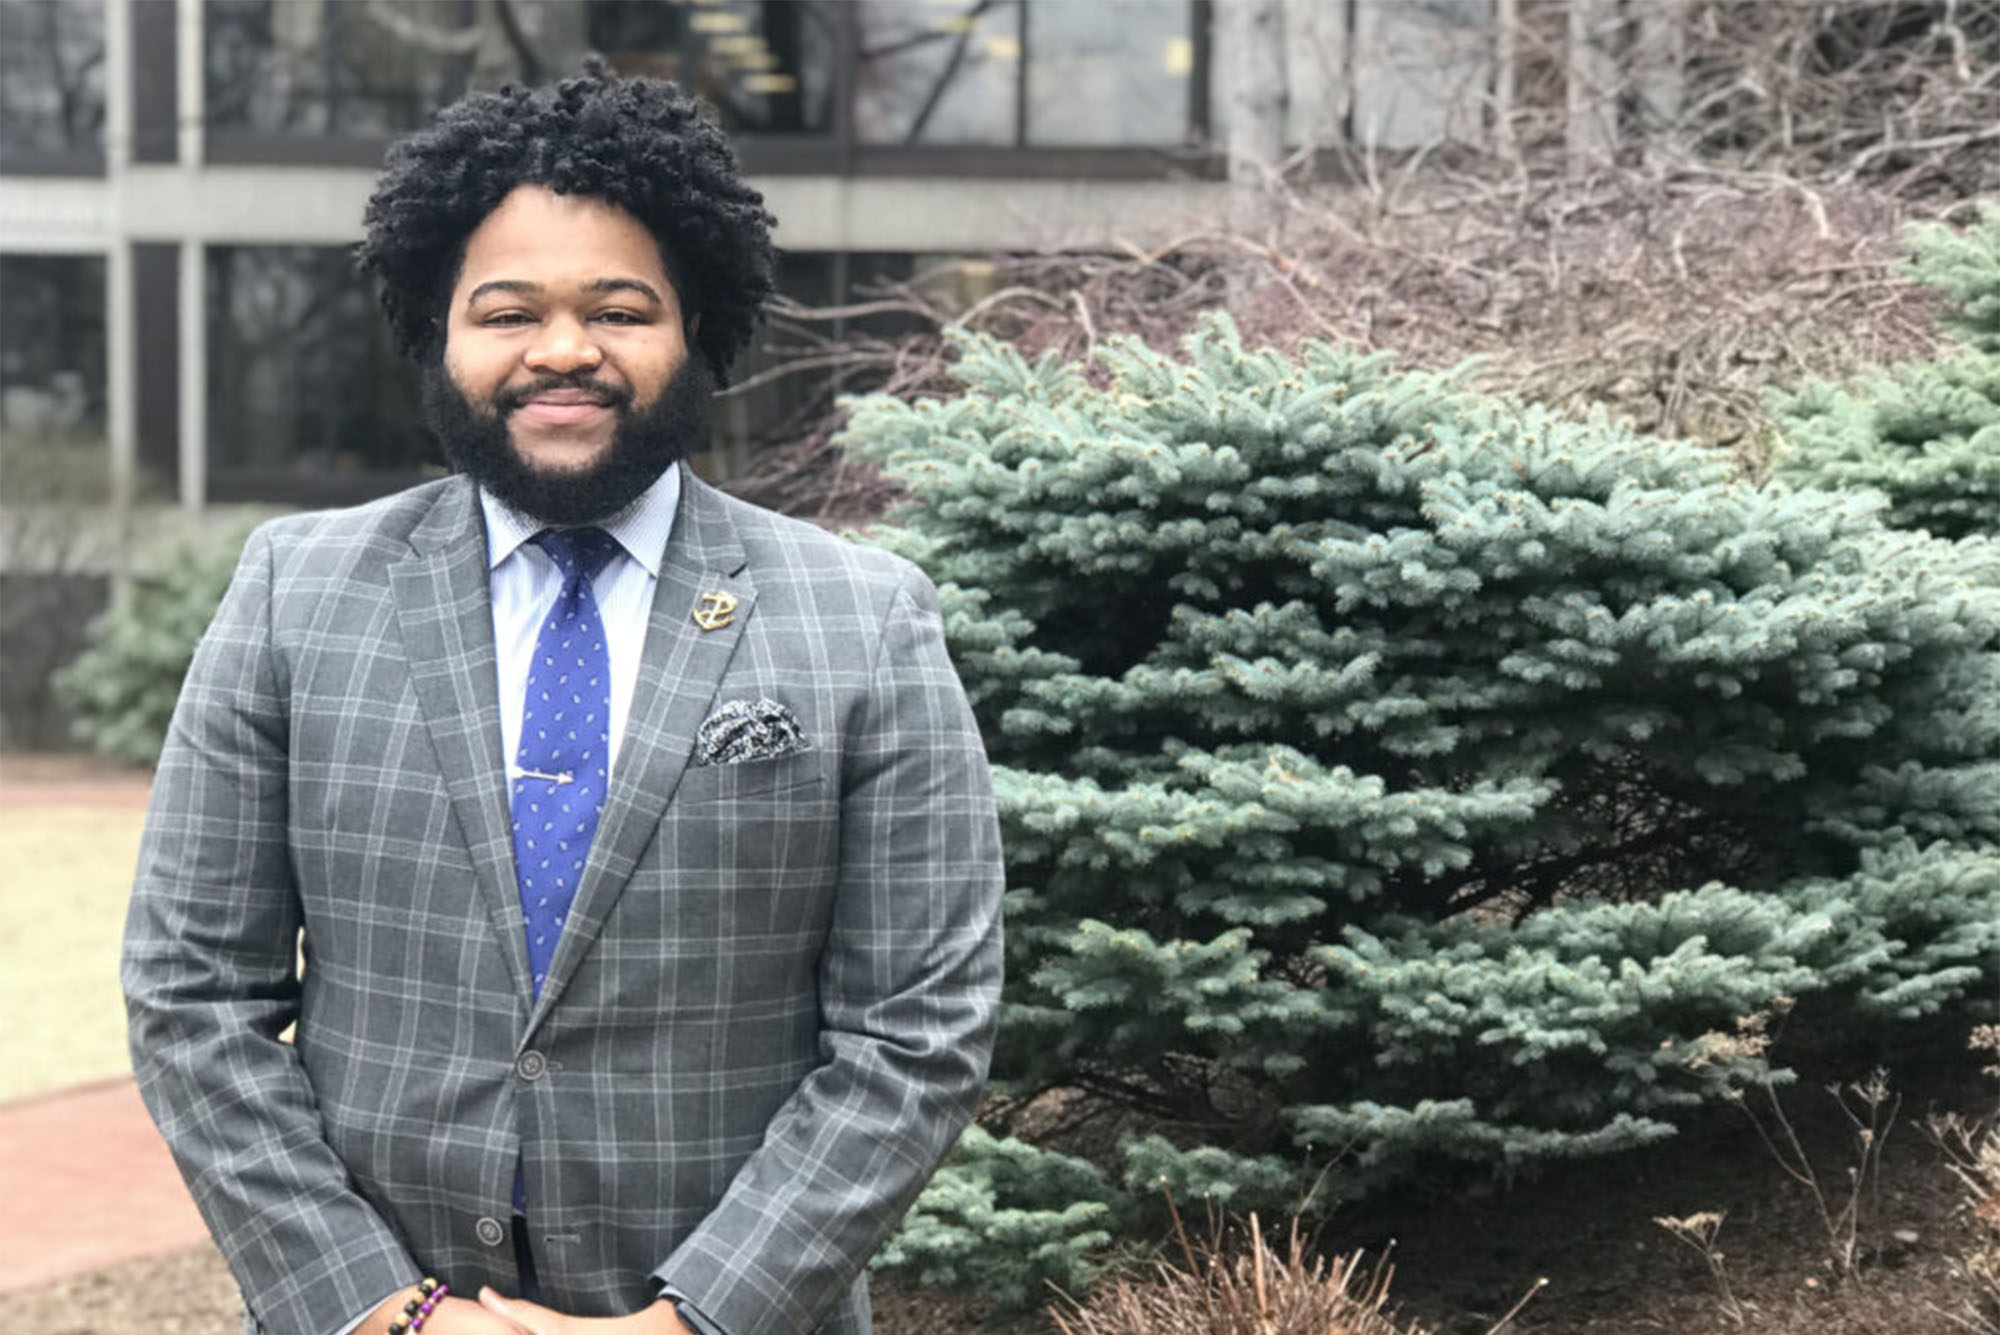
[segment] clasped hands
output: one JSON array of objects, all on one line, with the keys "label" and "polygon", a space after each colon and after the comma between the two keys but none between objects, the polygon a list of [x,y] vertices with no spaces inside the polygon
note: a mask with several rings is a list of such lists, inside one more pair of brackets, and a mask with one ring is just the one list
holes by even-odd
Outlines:
[{"label": "clasped hands", "polygon": [[[526,1300],[505,1298],[490,1288],[481,1288],[477,1301],[448,1295],[423,1324],[424,1335],[692,1335],[670,1302],[663,1300],[627,1316],[599,1318],[572,1316]],[[413,1288],[386,1301],[359,1329],[356,1335],[370,1335],[383,1331],[402,1314],[403,1303],[415,1292]]]}]

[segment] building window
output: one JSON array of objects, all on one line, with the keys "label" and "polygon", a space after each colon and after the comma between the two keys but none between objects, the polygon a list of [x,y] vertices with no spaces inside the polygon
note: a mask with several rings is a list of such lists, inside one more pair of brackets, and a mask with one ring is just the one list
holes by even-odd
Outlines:
[{"label": "building window", "polygon": [[[442,461],[422,420],[412,368],[396,353],[370,284],[357,275],[346,249],[304,246],[207,247],[208,491],[211,500],[332,505],[372,499],[442,472]],[[720,398],[712,415],[712,438],[698,463],[710,476],[727,477],[739,469],[756,446],[802,431],[811,407],[821,401],[825,376],[786,377]],[[839,259],[829,255],[781,256],[780,288],[793,299],[820,306],[835,300]],[[741,385],[774,365],[771,353],[752,347],[734,368],[733,379]]]},{"label": "building window", "polygon": [[[828,351],[822,342],[807,348],[781,321],[768,322],[730,368],[731,386],[717,397],[711,413],[710,457],[695,462],[705,476],[724,480],[740,472],[759,449],[793,443],[809,431],[830,406],[830,390],[837,382],[839,370],[812,364],[812,354]],[[838,306],[851,257],[825,252],[779,253],[776,280],[781,300],[812,309]]]},{"label": "building window", "polygon": [[1198,5],[1180,0],[204,0],[208,123],[244,152],[242,135],[378,143],[424,125],[432,113],[466,93],[515,81],[537,84],[574,72],[587,52],[600,51],[619,72],[669,78],[705,99],[729,133],[746,137],[872,146],[1177,147],[1193,140]]},{"label": "building window", "polygon": [[825,136],[834,132],[838,55],[844,41],[843,0],[727,0],[699,5],[658,0],[589,0],[586,6],[589,45],[620,72],[674,80],[712,105],[723,127],[735,134],[805,137]]},{"label": "building window", "polygon": [[709,100],[727,128],[737,133],[806,136],[826,135],[833,127],[841,0],[745,0],[696,4],[677,0],[248,0],[204,0],[208,123],[220,131],[378,140],[421,127],[434,112],[472,89],[493,89],[511,81],[536,84],[577,72],[585,53],[598,50],[617,70],[673,79]]},{"label": "building window", "polygon": [[1034,146],[1179,146],[1192,139],[1190,83],[1195,60],[1187,0],[1124,0],[1086,5],[1039,0],[1028,7],[1025,137]]},{"label": "building window", "polygon": [[857,5],[858,30],[854,97],[856,138],[867,144],[1011,145],[1017,141],[1018,88],[1022,55],[1021,0],[973,0],[963,5],[940,5],[933,0],[861,0]]},{"label": "building window", "polygon": [[0,171],[48,170],[101,171],[103,162],[105,26],[103,0],[8,0],[0,5]]},{"label": "building window", "polygon": [[868,144],[1145,147],[1180,146],[1192,138],[1190,81],[1195,67],[1194,7],[1186,0],[959,0],[859,0],[854,104],[856,137]]},{"label": "building window", "polygon": [[396,353],[370,287],[355,271],[351,254],[343,248],[300,246],[225,246],[206,248],[209,494],[215,500],[342,504],[372,498],[418,481],[437,457],[419,416],[413,372]]},{"label": "building window", "polygon": [[0,321],[0,470],[4,470],[8,502],[101,501],[109,494],[106,399],[105,262],[101,256],[0,255],[0,290],[5,292],[6,318]]},{"label": "building window", "polygon": [[[444,465],[422,420],[412,368],[395,352],[372,288],[355,273],[347,250],[302,246],[206,247],[208,399],[207,489],[210,501],[331,505],[363,502],[442,473]],[[872,389],[877,371],[815,366],[798,339],[773,326],[732,367],[733,387],[713,404],[710,439],[693,461],[704,475],[724,481],[738,473],[758,449],[798,441],[821,423],[835,391]],[[809,308],[836,305],[859,284],[909,275],[910,256],[781,255],[778,279],[783,295]],[[892,317],[876,317],[856,327],[881,334],[894,327]],[[811,337],[833,332],[818,323]]]},{"label": "building window", "polygon": [[211,128],[288,135],[384,139],[420,126],[432,111],[458,98],[481,77],[495,85],[519,74],[521,62],[507,27],[481,20],[477,1],[356,0],[349,4],[324,0],[204,0],[205,106]]}]

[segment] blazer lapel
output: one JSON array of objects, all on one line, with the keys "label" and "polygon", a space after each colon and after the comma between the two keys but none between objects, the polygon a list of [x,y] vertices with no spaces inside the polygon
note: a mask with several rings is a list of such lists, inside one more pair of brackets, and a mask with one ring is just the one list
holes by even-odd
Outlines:
[{"label": "blazer lapel", "polygon": [[[709,712],[757,595],[746,569],[747,559],[722,496],[685,469],[679,506],[661,567],[625,735],[620,745],[603,815],[524,1044],[565,988],[595,939],[651,839],[695,747],[697,730]],[[695,614],[712,593],[736,600],[725,624],[698,624]]]},{"label": "blazer lapel", "polygon": [[409,671],[477,877],[478,888],[520,996],[531,996],[512,848],[511,823],[502,755],[487,547],[476,488],[466,479],[456,478],[410,536],[413,553],[390,569],[392,592],[407,653]]}]

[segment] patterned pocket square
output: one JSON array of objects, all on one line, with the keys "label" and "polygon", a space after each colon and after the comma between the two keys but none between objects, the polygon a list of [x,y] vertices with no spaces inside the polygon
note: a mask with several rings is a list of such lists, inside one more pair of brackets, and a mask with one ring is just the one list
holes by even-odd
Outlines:
[{"label": "patterned pocket square", "polygon": [[796,718],[786,705],[761,697],[753,701],[731,700],[721,705],[698,729],[694,761],[698,765],[721,765],[768,759],[811,749]]}]

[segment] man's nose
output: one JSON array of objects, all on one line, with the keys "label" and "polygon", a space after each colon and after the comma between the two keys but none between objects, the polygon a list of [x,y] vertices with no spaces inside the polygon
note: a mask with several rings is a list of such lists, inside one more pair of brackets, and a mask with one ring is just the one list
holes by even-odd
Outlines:
[{"label": "man's nose", "polygon": [[596,368],[602,361],[602,352],[591,337],[586,326],[572,317],[564,315],[550,318],[542,325],[541,334],[527,349],[524,359],[528,369],[560,375]]}]

